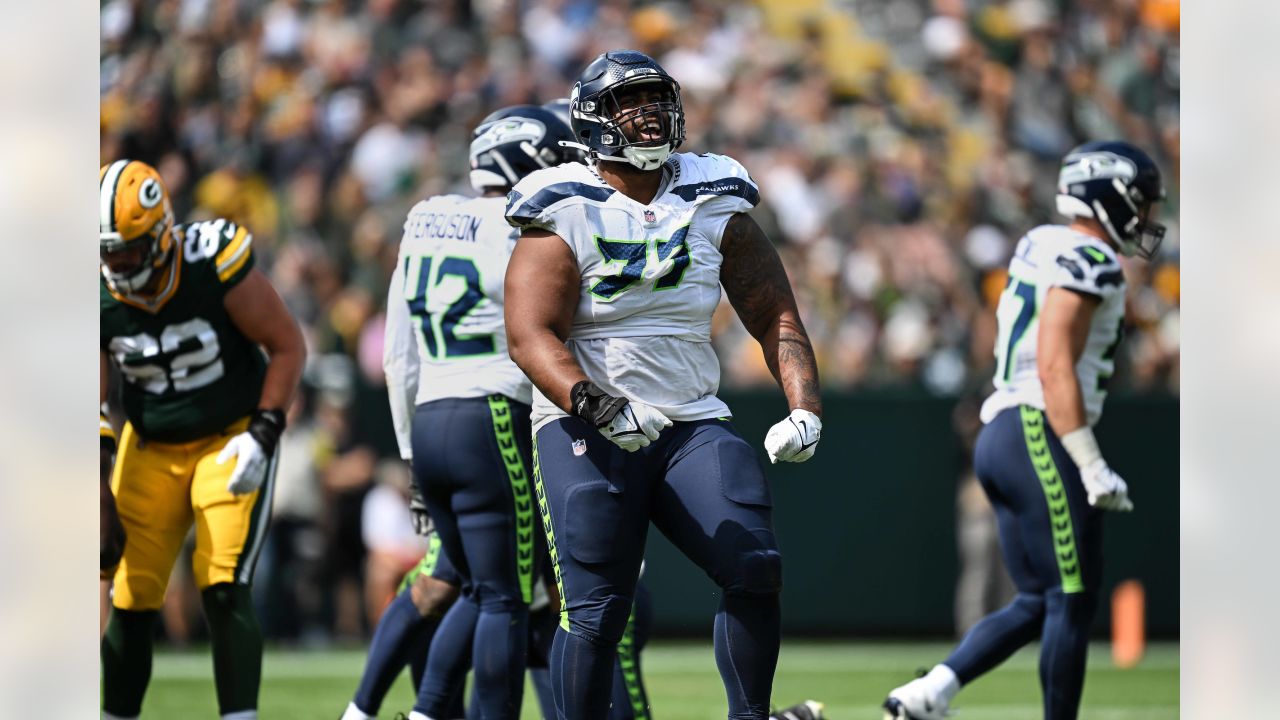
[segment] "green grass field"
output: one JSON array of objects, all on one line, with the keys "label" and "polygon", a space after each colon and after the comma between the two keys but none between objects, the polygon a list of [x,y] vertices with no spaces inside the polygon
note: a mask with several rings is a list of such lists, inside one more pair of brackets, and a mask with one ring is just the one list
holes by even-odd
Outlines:
[{"label": "green grass field", "polygon": [[[887,691],[944,656],[951,646],[944,644],[795,643],[784,644],[774,689],[774,702],[784,706],[809,697],[824,702],[831,720],[876,720],[881,717],[878,707]],[[337,718],[352,695],[364,662],[361,650],[301,652],[271,651],[265,658],[260,714],[264,720],[330,720]],[[1176,643],[1152,646],[1140,666],[1124,671],[1114,668],[1105,644],[1092,649],[1081,720],[1162,720],[1179,717],[1178,650]],[[712,720],[726,716],[722,691],[709,644],[657,642],[641,656],[654,717],[658,720]],[[1025,650],[962,693],[954,706],[963,720],[1033,720],[1040,717],[1036,648]],[[161,653],[158,655],[142,718],[217,718],[208,652]],[[393,688],[380,717],[391,718],[399,709],[407,712],[412,700],[407,674]],[[524,719],[536,720],[531,688],[526,695]]]}]

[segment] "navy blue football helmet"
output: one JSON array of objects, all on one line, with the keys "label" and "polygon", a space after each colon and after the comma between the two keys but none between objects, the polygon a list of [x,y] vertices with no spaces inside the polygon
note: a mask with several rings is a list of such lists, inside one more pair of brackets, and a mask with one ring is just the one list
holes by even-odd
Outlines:
[{"label": "navy blue football helmet", "polygon": [[[684,119],[679,84],[652,58],[638,51],[618,50],[604,53],[591,62],[581,74],[572,91],[570,99],[573,130],[579,142],[586,146],[595,159],[627,162],[642,170],[656,170],[684,140]],[[650,91],[648,102],[637,107],[619,101],[630,93]]]},{"label": "navy blue football helmet", "polygon": [[572,131],[557,115],[541,107],[533,105],[517,105],[503,108],[490,114],[476,127],[470,147],[470,182],[479,193],[488,190],[508,190],[525,176],[539,169],[551,167],[576,159],[571,150],[560,145],[560,141],[573,141]]},{"label": "navy blue football helmet", "polygon": [[1070,151],[1064,159],[1059,173],[1057,207],[1059,213],[1072,218],[1081,217],[1092,218],[1102,225],[1123,255],[1149,259],[1154,255],[1163,239],[1166,228],[1150,218],[1154,203],[1166,197],[1159,169],[1148,155],[1137,147],[1122,141],[1096,141],[1084,144]]},{"label": "navy blue football helmet", "polygon": [[[569,98],[559,98],[542,105],[542,108],[554,114],[564,122],[567,127],[572,127],[571,110],[571,103]],[[586,153],[581,144],[573,143],[564,149],[569,162],[586,162]]]}]

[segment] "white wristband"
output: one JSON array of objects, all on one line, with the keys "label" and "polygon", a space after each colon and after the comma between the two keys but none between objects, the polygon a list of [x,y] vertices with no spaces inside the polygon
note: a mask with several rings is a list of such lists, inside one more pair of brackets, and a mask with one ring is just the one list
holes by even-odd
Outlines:
[{"label": "white wristband", "polygon": [[1103,459],[1095,437],[1090,427],[1086,425],[1062,436],[1061,443],[1078,468],[1084,468],[1101,459]]}]

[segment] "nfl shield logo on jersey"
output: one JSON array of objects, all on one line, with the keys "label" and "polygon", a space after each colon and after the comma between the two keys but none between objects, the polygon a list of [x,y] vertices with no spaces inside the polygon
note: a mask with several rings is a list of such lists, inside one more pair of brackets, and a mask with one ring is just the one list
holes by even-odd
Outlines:
[{"label": "nfl shield logo on jersey", "polygon": [[656,214],[652,210],[646,209],[644,211],[644,217],[646,222],[652,223],[656,222]]},{"label": "nfl shield logo on jersey", "polygon": [[581,456],[585,454],[587,450],[585,440],[581,439],[576,439],[572,444],[572,448],[574,456]]}]

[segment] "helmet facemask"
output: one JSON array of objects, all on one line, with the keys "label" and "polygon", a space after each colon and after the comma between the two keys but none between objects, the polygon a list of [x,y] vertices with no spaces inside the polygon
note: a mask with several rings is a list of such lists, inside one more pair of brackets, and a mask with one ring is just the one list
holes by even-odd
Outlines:
[{"label": "helmet facemask", "polygon": [[[136,293],[146,288],[156,272],[164,268],[172,254],[172,215],[168,211],[149,230],[134,238],[125,241],[118,232],[100,232],[100,262],[101,272],[109,288],[118,293]],[[108,255],[131,250],[142,247],[141,257],[136,265],[121,271],[112,271],[107,261]]]},{"label": "helmet facemask", "polygon": [[1152,259],[1158,250],[1166,233],[1166,226],[1152,219],[1156,209],[1156,202],[1166,199],[1163,186],[1158,186],[1157,197],[1147,198],[1138,186],[1130,186],[1129,195],[1140,209],[1136,214],[1134,226],[1130,232],[1133,254],[1146,260]]},{"label": "helmet facemask", "polygon": [[1154,201],[1162,198],[1146,199],[1138,187],[1124,184],[1119,178],[1111,180],[1117,195],[1127,206],[1128,222],[1118,228],[1111,220],[1099,201],[1094,201],[1094,216],[1100,221],[1116,243],[1121,254],[1127,257],[1137,256],[1145,260],[1153,258],[1163,240],[1166,230],[1164,225],[1151,219],[1155,205]]},{"label": "helmet facemask", "polygon": [[1147,261],[1154,257],[1160,246],[1166,233],[1166,227],[1162,224],[1150,219],[1154,211],[1154,204],[1147,204],[1139,215],[1135,216],[1131,223],[1132,227],[1128,232],[1128,237],[1120,243],[1121,253],[1127,256],[1137,256]]},{"label": "helmet facemask", "polygon": [[[598,101],[580,101],[580,113],[595,115],[601,127],[600,143],[615,152],[599,152],[600,156],[628,162],[640,170],[649,171],[659,168],[684,139],[684,117],[678,86],[672,79],[659,77],[643,78],[625,82],[600,94]],[[642,103],[627,102],[629,93],[646,93],[652,96]]]}]

